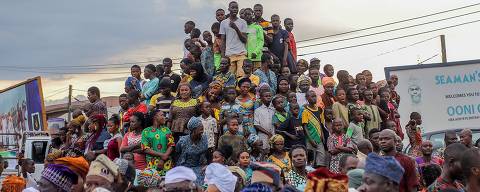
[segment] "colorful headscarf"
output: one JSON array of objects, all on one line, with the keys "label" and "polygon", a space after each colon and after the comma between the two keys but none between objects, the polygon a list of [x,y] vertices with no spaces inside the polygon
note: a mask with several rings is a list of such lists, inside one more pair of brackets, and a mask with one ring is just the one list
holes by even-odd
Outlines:
[{"label": "colorful headscarf", "polygon": [[68,168],[78,174],[83,178],[85,178],[89,170],[89,165],[85,158],[83,157],[63,157],[54,160],[54,164],[58,164],[67,166]]},{"label": "colorful headscarf", "polygon": [[74,183],[76,183],[78,178],[76,173],[74,172],[67,166],[59,164],[50,164],[43,170],[42,174],[42,178],[43,178],[51,182],[51,183],[65,191],[70,191]]},{"label": "colorful headscarf", "polygon": [[5,177],[2,183],[2,187],[1,191],[4,192],[21,192],[26,186],[26,182],[24,178],[17,176],[13,175],[9,175]]},{"label": "colorful headscarf", "polygon": [[86,119],[86,118],[83,114],[81,115],[80,115],[71,121],[71,124],[75,126],[81,126],[85,123]]},{"label": "colorful headscarf", "polygon": [[322,85],[324,86],[330,84],[335,85],[336,83],[333,77],[324,77],[320,80],[322,81]]},{"label": "colorful headscarf", "polygon": [[280,141],[284,141],[284,137],[283,136],[279,134],[276,134],[272,136],[269,141],[270,145],[273,146],[275,142]]},{"label": "colorful headscarf", "polygon": [[202,122],[200,117],[198,117],[192,116],[194,117],[191,117],[187,124],[187,130],[188,128],[191,132],[192,131],[201,126],[202,126]]},{"label": "colorful headscarf", "polygon": [[215,80],[213,81],[209,84],[209,88],[212,89],[213,89],[221,91],[223,88],[223,84],[219,81]]},{"label": "colorful headscarf", "polygon": [[105,116],[102,114],[96,114],[91,117],[92,123],[95,122],[99,123],[98,124],[97,130],[90,136],[87,142],[88,144],[88,149],[85,150],[89,150],[94,147],[96,142],[105,126],[107,122]]},{"label": "colorful headscarf", "polygon": [[390,156],[380,156],[374,153],[371,153],[367,156],[365,168],[365,173],[371,173],[383,176],[399,184],[402,177],[404,173],[404,169],[403,168],[395,158]]},{"label": "colorful headscarf", "polygon": [[309,86],[313,83],[312,82],[311,78],[306,75],[302,75],[304,74],[300,75],[297,81],[297,90],[295,91],[300,92],[301,92],[300,88],[300,84],[303,82],[308,82]]},{"label": "colorful headscarf", "polygon": [[319,168],[314,171],[308,174],[307,177],[307,182],[306,186],[305,191],[326,192],[344,191],[348,191],[348,178],[346,175],[342,174],[338,174],[330,172],[328,168]]}]

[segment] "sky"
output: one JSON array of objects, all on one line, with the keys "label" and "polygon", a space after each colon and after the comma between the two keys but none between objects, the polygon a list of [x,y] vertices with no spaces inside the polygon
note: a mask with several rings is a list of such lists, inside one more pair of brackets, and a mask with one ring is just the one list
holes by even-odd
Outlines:
[{"label": "sky", "polygon": [[[31,77],[41,76],[45,100],[63,99],[68,93],[67,88],[69,84],[73,85],[73,95],[86,95],[85,90],[92,86],[98,86],[102,91],[102,96],[118,96],[123,90],[124,79],[129,75],[130,62],[141,62],[142,67],[149,63],[157,64],[163,57],[179,58],[183,55],[181,46],[184,38],[183,26],[186,21],[193,20],[201,31],[209,30],[211,25],[215,20],[215,10],[219,8],[227,8],[228,1],[212,0],[146,0],[140,1],[118,0],[95,0],[73,1],[53,0],[39,1],[28,0],[24,1],[0,1],[0,90]],[[480,13],[472,13],[480,10],[480,5],[434,16],[338,36],[299,43],[298,47],[322,43],[329,43],[310,47],[298,49],[298,53],[307,55],[300,57],[308,60],[314,57],[320,58],[322,64],[332,64],[336,70],[346,69],[353,75],[365,69],[371,70],[376,81],[384,78],[384,67],[416,64],[425,60],[424,64],[441,62],[439,35],[445,34],[448,61],[455,61],[479,59],[477,46],[480,42],[480,22],[470,24],[425,34],[359,47],[315,54],[311,53],[378,41],[427,31],[477,20]],[[304,0],[291,1],[265,0],[259,1],[243,0],[239,2],[240,8],[251,7],[258,2],[264,4],[264,18],[268,19],[273,14],[279,14],[282,20],[287,17],[294,18],[294,33],[297,41],[355,30],[420,16],[478,3],[472,0],[424,0],[420,1],[410,0],[364,0],[348,1]],[[416,27],[360,38],[356,37],[447,18],[454,16],[459,17]],[[407,46],[427,39],[431,39],[413,46]],[[330,43],[347,38],[353,39]]]}]

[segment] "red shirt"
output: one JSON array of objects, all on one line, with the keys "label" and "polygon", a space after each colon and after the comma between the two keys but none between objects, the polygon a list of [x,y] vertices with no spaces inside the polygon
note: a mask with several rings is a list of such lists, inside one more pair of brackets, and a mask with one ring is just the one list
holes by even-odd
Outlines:
[{"label": "red shirt", "polygon": [[123,118],[123,122],[129,122],[130,117],[134,114],[133,113],[137,112],[141,112],[145,114],[147,113],[147,108],[146,104],[142,102],[138,106],[129,108],[125,114],[124,114]]},{"label": "red shirt", "polygon": [[399,187],[400,188],[399,192],[407,192],[409,188],[410,189],[415,188],[419,185],[418,173],[416,168],[416,164],[414,160],[408,156],[405,155],[401,153],[396,153],[394,157],[400,164],[404,169],[404,174],[400,182]]},{"label": "red shirt", "polygon": [[289,47],[293,57],[296,62],[297,60],[297,49],[295,39],[293,33],[289,32]]}]

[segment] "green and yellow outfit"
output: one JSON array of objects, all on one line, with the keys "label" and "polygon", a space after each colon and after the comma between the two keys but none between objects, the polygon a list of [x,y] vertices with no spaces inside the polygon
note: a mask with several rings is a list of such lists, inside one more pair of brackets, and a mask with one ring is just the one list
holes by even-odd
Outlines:
[{"label": "green and yellow outfit", "polygon": [[[142,132],[142,136],[141,143],[143,149],[151,149],[157,152],[166,153],[167,149],[175,146],[174,138],[170,129],[166,126],[162,126],[158,128],[152,127],[145,128]],[[147,167],[156,170],[163,176],[169,170],[173,167],[172,163],[172,159],[170,158],[163,163],[163,167],[158,167],[162,159],[159,157],[152,156],[147,154],[146,157]]]}]

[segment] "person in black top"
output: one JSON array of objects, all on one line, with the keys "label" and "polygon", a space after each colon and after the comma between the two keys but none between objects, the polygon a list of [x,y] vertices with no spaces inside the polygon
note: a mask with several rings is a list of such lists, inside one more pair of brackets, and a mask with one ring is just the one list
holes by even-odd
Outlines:
[{"label": "person in black top", "polygon": [[170,77],[171,89],[172,90],[176,92],[181,79],[180,75],[179,75],[175,73],[171,70],[172,66],[172,59],[168,58],[164,58],[163,61],[164,72],[162,77]]},{"label": "person in black top", "polygon": [[290,106],[290,112],[288,117],[287,120],[280,125],[277,131],[277,133],[281,134],[285,139],[285,147],[286,149],[290,149],[293,145],[301,145],[305,146],[306,142],[305,144],[306,139],[304,130],[301,123],[301,119],[299,117],[299,105],[296,103],[291,103]]}]

